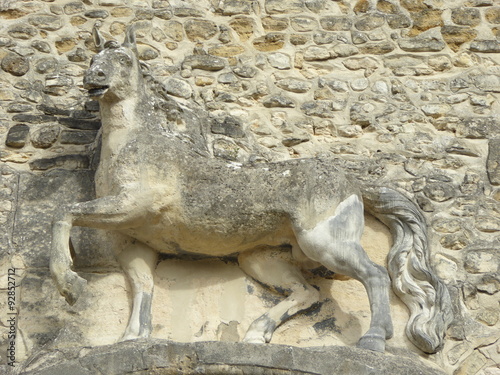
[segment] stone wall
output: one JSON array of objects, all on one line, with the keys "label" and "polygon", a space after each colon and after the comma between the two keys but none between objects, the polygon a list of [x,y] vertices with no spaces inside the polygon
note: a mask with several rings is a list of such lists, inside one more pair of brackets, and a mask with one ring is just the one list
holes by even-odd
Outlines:
[{"label": "stone wall", "polygon": [[[82,87],[82,76],[95,50],[90,37],[93,25],[98,23],[104,36],[121,41],[127,24],[136,23],[140,58],[147,63],[152,74],[176,100],[195,100],[220,120],[206,126],[211,133],[209,146],[214,156],[238,162],[321,156],[329,156],[361,180],[394,186],[411,194],[426,214],[433,241],[433,263],[452,293],[456,317],[443,352],[426,358],[453,374],[500,374],[499,318],[500,160],[500,4],[494,0],[211,0],[187,1],[147,0],[22,1],[0,0],[0,151],[1,169],[0,192],[1,258],[0,289],[7,290],[6,268],[18,268],[18,359],[22,360],[42,347],[109,344],[118,338],[128,313],[125,283],[96,231],[74,230],[78,269],[89,279],[89,292],[79,306],[67,307],[57,294],[47,272],[51,215],[65,202],[91,199],[93,162],[100,125],[97,102],[90,101]],[[334,335],[334,344],[352,345],[366,323],[367,308],[362,289],[352,281],[315,281],[322,286],[323,303],[318,313],[286,323],[276,341],[301,346],[332,344],[324,336]],[[199,312],[189,315],[197,322],[177,335],[172,331],[181,320],[158,299],[155,312],[169,315],[173,328],[163,321],[155,326],[156,337],[192,340],[213,339],[236,341],[255,314],[270,303],[261,287],[246,279],[234,265],[218,261],[219,271],[229,277],[213,283],[233,292],[258,291],[238,300],[240,311],[223,314],[217,306],[225,304],[223,295],[209,310],[213,321]],[[387,233],[372,219],[364,241],[374,257],[384,258],[379,249],[388,250]],[[158,266],[179,276],[173,279],[159,275],[164,290],[175,291],[178,278],[189,276],[188,267],[167,259]],[[393,352],[399,355],[422,355],[401,334],[394,339]],[[8,329],[7,312],[0,314],[1,343],[0,364],[5,363]],[[406,317],[405,310],[394,297],[393,313],[401,331]],[[183,286],[217,293],[217,286],[206,290],[202,279],[194,277]],[[195,305],[207,307],[214,298],[197,294]],[[360,297],[360,307],[348,307],[353,294]],[[328,335],[313,324],[320,321],[330,328]],[[354,315],[360,317],[357,327],[348,321]],[[185,307],[183,298],[171,304]],[[6,309],[7,297],[0,299],[0,305]],[[336,323],[332,317],[347,315]]]}]

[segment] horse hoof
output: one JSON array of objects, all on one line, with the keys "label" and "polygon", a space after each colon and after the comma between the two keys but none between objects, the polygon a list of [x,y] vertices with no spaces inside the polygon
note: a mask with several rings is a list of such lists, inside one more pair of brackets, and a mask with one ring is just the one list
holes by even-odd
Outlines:
[{"label": "horse hoof", "polygon": [[365,349],[377,352],[383,353],[385,350],[385,345],[386,341],[385,340],[382,336],[371,334],[366,334],[358,341],[357,346],[359,348]]},{"label": "horse hoof", "polygon": [[85,288],[87,284],[87,280],[80,277],[75,273],[71,272],[71,274],[67,278],[66,283],[66,287],[62,289],[61,293],[65,298],[69,305],[74,305],[82,293]]}]

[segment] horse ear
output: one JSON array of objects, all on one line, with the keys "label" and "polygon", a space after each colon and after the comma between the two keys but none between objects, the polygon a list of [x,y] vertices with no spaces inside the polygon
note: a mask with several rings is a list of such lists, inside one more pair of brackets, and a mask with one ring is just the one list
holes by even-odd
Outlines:
[{"label": "horse ear", "polygon": [[127,29],[125,39],[122,45],[123,46],[132,49],[137,56],[137,53],[136,39],[135,32],[135,25],[130,25]]},{"label": "horse ear", "polygon": [[104,45],[106,41],[99,31],[98,26],[98,24],[95,24],[92,31],[92,35],[94,43],[98,51],[102,51],[104,49]]}]

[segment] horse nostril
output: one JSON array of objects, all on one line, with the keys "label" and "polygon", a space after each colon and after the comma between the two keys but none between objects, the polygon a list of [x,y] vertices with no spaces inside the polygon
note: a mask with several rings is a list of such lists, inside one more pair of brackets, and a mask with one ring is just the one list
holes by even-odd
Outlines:
[{"label": "horse nostril", "polygon": [[97,73],[98,76],[100,77],[104,77],[105,75],[103,71],[99,70]]}]

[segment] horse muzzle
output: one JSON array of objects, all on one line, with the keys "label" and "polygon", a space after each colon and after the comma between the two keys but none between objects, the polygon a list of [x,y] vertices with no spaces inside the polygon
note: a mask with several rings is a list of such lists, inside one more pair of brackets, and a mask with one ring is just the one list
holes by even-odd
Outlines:
[{"label": "horse muzzle", "polygon": [[104,74],[100,70],[97,72],[95,72],[90,69],[84,77],[83,82],[83,87],[87,90],[91,98],[99,98],[103,97],[108,90],[110,86],[105,84],[106,80]]},{"label": "horse muzzle", "polygon": [[90,87],[85,87],[88,91],[90,97],[93,98],[99,98],[103,97],[108,90],[109,88],[109,86],[94,86]]}]

